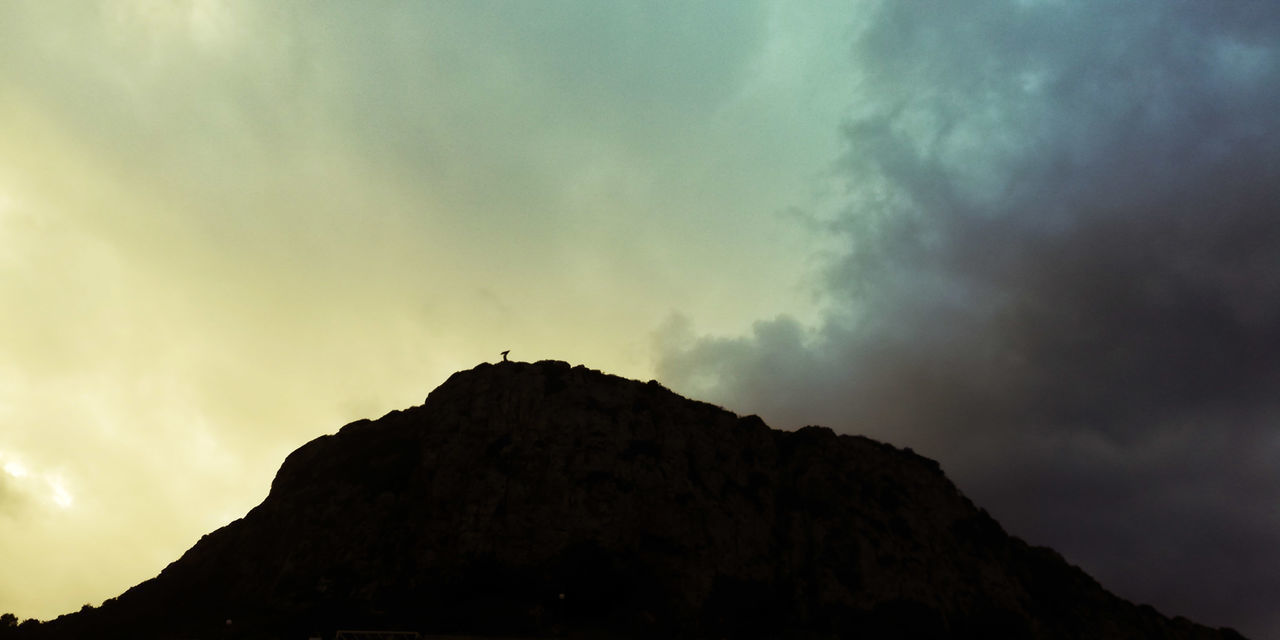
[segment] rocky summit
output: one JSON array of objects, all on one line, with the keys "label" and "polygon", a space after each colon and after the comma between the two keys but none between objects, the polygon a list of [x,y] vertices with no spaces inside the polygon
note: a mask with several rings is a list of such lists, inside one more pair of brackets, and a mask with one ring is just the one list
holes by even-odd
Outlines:
[{"label": "rocky summit", "polygon": [[1214,630],[1119,599],[1050,549],[1034,547],[1006,534],[998,523],[962,495],[933,460],[868,439],[811,426],[791,432],[770,429],[761,420],[681,397],[655,382],[642,383],[556,362],[485,364],[454,375],[417,407],[351,423],[292,452],[280,468],[267,498],[244,517],[206,536],[160,574],[102,605],[19,630],[22,638],[331,638],[340,629],[383,629],[472,636],[615,638],[1240,638],[1231,630]]}]

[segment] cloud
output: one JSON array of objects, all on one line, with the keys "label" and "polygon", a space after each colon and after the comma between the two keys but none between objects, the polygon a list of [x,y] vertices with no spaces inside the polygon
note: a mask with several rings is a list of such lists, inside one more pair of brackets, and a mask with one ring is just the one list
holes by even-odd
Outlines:
[{"label": "cloud", "polygon": [[773,214],[801,197],[838,144],[830,138],[852,81],[829,82],[847,64],[837,3],[735,2],[681,7],[590,2],[357,5],[351,3],[117,0],[49,2],[0,4],[0,300],[13,301],[0,316],[0,449],[23,451],[33,467],[58,470],[75,502],[44,519],[26,518],[0,535],[0,563],[31,580],[0,577],[0,598],[23,616],[48,617],[115,594],[158,571],[200,536],[259,501],[288,450],[343,423],[419,402],[436,382],[510,347],[519,359],[562,358],[645,379],[652,375],[644,334],[677,306],[714,331],[738,330],[748,320],[809,302],[790,285],[805,266],[791,260],[804,236]]},{"label": "cloud", "polygon": [[0,515],[11,517],[15,515],[22,507],[23,500],[21,495],[12,487],[13,481],[5,476],[5,474],[0,474]]},{"label": "cloud", "polygon": [[821,322],[806,326],[787,316],[760,322],[749,336],[694,336],[688,323],[672,322],[659,332],[659,375],[678,388],[693,388],[739,410],[758,411],[784,426],[819,422],[909,445],[941,460],[965,490],[1032,542],[1056,546],[1122,595],[1213,624],[1230,624],[1263,638],[1279,634],[1280,555],[1269,541],[1280,537],[1278,473],[1280,356],[1280,144],[1280,8],[1253,3],[1204,8],[1194,4],[990,2],[943,6],[881,3],[853,45],[861,89],[842,132],[846,147],[836,170],[844,191],[825,228],[843,245],[821,280],[828,312]]}]

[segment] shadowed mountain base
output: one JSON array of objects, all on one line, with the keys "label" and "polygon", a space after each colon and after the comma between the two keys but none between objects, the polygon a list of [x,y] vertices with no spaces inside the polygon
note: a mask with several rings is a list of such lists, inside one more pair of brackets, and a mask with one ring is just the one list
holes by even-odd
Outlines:
[{"label": "shadowed mountain base", "polygon": [[417,407],[353,423],[307,444],[287,457],[263,503],[242,518],[206,536],[160,575],[97,607],[26,630],[20,638],[330,638],[336,629],[404,629],[433,634],[634,638],[1239,638],[1120,600],[1050,549],[1031,547],[1011,536],[959,492],[932,460],[870,440],[812,426],[789,433],[770,429],[762,421],[678,396],[654,382],[641,383],[558,362],[484,364],[453,376]]}]

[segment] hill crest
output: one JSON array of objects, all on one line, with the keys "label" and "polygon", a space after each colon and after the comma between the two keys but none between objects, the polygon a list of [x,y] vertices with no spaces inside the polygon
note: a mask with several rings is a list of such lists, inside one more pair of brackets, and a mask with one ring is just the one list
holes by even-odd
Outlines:
[{"label": "hill crest", "polygon": [[206,536],[159,575],[97,608],[48,622],[24,637],[75,637],[90,628],[100,637],[305,637],[353,627],[404,628],[427,632],[592,637],[1104,638],[1109,637],[1232,638],[1235,632],[1206,628],[1122,601],[1049,549],[1032,547],[1013,537],[960,493],[933,460],[860,436],[838,435],[824,427],[774,431],[759,419],[679,396],[653,381],[642,383],[558,361],[488,363],[452,375],[418,406],[350,424],[301,446],[285,459],[265,500],[244,517]]}]

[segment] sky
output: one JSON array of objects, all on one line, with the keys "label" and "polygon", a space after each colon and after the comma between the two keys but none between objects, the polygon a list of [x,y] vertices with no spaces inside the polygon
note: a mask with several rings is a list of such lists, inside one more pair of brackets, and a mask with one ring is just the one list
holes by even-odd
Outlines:
[{"label": "sky", "polygon": [[258,504],[287,452],[350,421],[417,404],[452,372],[497,359],[559,359],[666,385],[787,429],[817,423],[911,447],[930,457],[1016,536],[1058,549],[1120,596],[1257,637],[1280,637],[1280,281],[1280,5],[1260,2],[989,0],[954,2],[497,2],[383,3],[118,0],[28,2],[0,0],[0,375],[0,610],[45,619],[113,596],[157,573],[201,537]]}]

